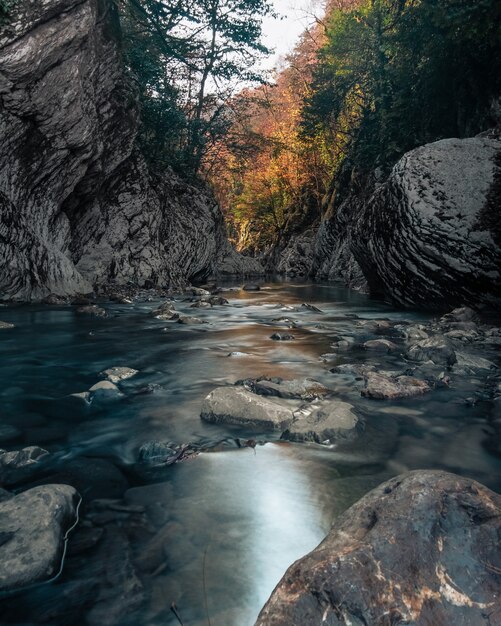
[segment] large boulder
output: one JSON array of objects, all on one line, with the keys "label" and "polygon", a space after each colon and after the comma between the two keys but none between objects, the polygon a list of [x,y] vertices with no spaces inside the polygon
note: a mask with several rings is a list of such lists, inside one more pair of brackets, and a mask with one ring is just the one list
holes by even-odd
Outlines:
[{"label": "large boulder", "polygon": [[475,481],[440,471],[416,471],[391,479],[366,495],[339,518],[324,541],[312,552],[292,565],[283,577],[257,619],[256,626],[331,626],[393,624],[475,626],[501,623],[501,602],[499,598],[499,573],[501,565],[500,535],[501,531],[501,497]]},{"label": "large boulder", "polygon": [[453,304],[501,304],[501,237],[498,214],[500,186],[495,184],[500,175],[496,163],[501,147],[500,139],[480,136],[466,139],[446,139],[420,147],[406,154],[395,166],[387,182],[378,187],[356,218],[352,234],[352,249],[368,281],[372,292],[382,293],[401,306],[447,309]]},{"label": "large boulder", "polygon": [[64,552],[66,533],[75,524],[79,497],[75,489],[67,485],[46,485],[33,488],[18,495],[0,501],[0,592],[12,591],[32,584],[48,581],[59,573]]},{"label": "large boulder", "polygon": [[262,431],[282,431],[289,426],[293,419],[293,409],[282,402],[257,395],[239,386],[234,387],[221,387],[214,390],[205,398],[201,412],[201,418],[208,422],[229,424]]},{"label": "large boulder", "polygon": [[294,414],[294,421],[282,435],[282,439],[299,442],[333,443],[339,440],[354,439],[357,435],[359,428],[359,420],[351,404],[338,400],[330,400],[316,403],[302,408]]}]

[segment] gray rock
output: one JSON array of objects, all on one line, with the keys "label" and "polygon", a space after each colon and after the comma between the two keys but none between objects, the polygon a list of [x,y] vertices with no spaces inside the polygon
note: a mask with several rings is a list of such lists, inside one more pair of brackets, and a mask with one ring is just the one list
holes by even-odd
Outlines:
[{"label": "gray rock", "polygon": [[489,201],[490,193],[495,193],[496,157],[501,147],[500,139],[479,136],[465,139],[446,139],[425,145],[405,154],[395,166],[388,180],[377,188],[368,201],[362,200],[352,219],[351,248],[369,283],[372,292],[382,294],[400,305],[433,309],[448,309],[452,304],[476,306],[501,302],[501,250],[496,232],[496,200]]},{"label": "gray rock", "polygon": [[94,316],[99,318],[103,318],[107,317],[107,313],[103,308],[96,305],[87,305],[76,308],[76,312],[80,314],[86,314]]},{"label": "gray rock", "polygon": [[183,316],[179,316],[178,323],[188,325],[192,325],[207,324],[208,322],[199,318],[191,316],[187,316],[181,315]]},{"label": "gray rock", "polygon": [[450,340],[439,335],[426,339],[420,341],[410,346],[407,350],[405,356],[410,360],[419,362],[430,361],[438,365],[443,365],[452,366],[457,360],[453,345]]},{"label": "gray rock", "polygon": [[108,381],[114,384],[119,382],[130,378],[134,376],[138,373],[138,370],[126,367],[114,367],[106,369],[101,374],[106,377]]},{"label": "gray rock", "polygon": [[265,396],[274,396],[289,399],[297,399],[310,400],[322,397],[332,392],[322,384],[311,378],[286,380],[278,378],[261,377],[257,379],[245,379],[237,382],[236,385],[242,385],[254,393]]},{"label": "gray rock", "polygon": [[37,446],[30,446],[20,450],[7,452],[5,451],[0,451],[0,475],[3,469],[18,469],[27,467],[38,462],[49,455],[49,452]]},{"label": "gray rock", "polygon": [[14,324],[7,322],[3,321],[0,321],[0,329],[10,329],[15,327]]},{"label": "gray rock", "polygon": [[363,396],[375,399],[391,399],[406,398],[421,395],[431,390],[431,387],[426,382],[411,376],[389,376],[382,373],[374,372],[367,372],[365,375],[365,386],[361,393]]},{"label": "gray rock", "polygon": [[394,343],[386,339],[374,339],[376,340],[371,340],[364,342],[363,347],[367,350],[372,350],[386,352],[393,352],[398,350],[398,346]]},{"label": "gray rock", "polygon": [[441,321],[442,323],[459,322],[470,322],[479,323],[479,317],[476,311],[469,307],[464,306],[455,309],[451,312],[442,316]]},{"label": "gray rock", "polygon": [[258,261],[240,256],[228,243],[223,216],[209,190],[188,184],[169,170],[162,176],[153,176],[138,147],[139,110],[135,88],[124,72],[118,11],[96,0],[45,0],[35,4],[30,0],[17,0],[9,9],[9,24],[0,34],[1,93],[0,134],[4,140],[0,149],[0,291],[12,300],[40,300],[49,295],[63,296],[89,293],[107,286],[120,293],[120,287],[184,287],[191,278],[217,273],[263,273]]},{"label": "gray rock", "polygon": [[235,386],[233,387],[221,387],[214,390],[206,397],[202,405],[201,418],[207,422],[231,424],[251,429],[256,429],[262,431],[282,431],[287,428],[293,419],[293,411],[289,406],[281,402],[257,395],[241,387]]},{"label": "gray rock", "polygon": [[456,373],[474,374],[480,371],[488,371],[497,369],[496,364],[482,357],[475,355],[457,351],[456,351],[457,361],[451,370]]},{"label": "gray rock", "polygon": [[203,308],[208,309],[212,308],[212,306],[210,302],[208,302],[200,300],[190,305],[190,308]]},{"label": "gray rock", "polygon": [[[500,622],[499,577],[496,565],[501,557],[499,539],[501,531],[501,497],[475,481],[440,471],[415,471],[392,479],[373,490],[338,518],[325,540],[312,552],[292,565],[279,583],[257,619],[256,626],[298,626],[327,624],[334,626],[392,623],[405,623],[420,626],[447,624],[457,626],[486,625]],[[381,622],[381,616],[388,616],[389,622]]]},{"label": "gray rock", "polygon": [[291,334],[275,332],[269,338],[275,341],[288,341],[293,340],[296,338]]},{"label": "gray rock", "polygon": [[309,406],[303,407],[294,413],[294,421],[282,435],[282,439],[300,442],[312,441],[318,443],[333,443],[341,439],[352,439],[356,437],[359,420],[354,411],[354,407],[348,403],[337,400],[317,402]]},{"label": "gray rock", "polygon": [[0,502],[0,531],[5,539],[0,546],[0,592],[11,591],[33,584],[47,581],[57,575],[61,567],[66,533],[76,521],[76,514],[79,498],[75,489],[66,485],[47,485],[37,487]]}]

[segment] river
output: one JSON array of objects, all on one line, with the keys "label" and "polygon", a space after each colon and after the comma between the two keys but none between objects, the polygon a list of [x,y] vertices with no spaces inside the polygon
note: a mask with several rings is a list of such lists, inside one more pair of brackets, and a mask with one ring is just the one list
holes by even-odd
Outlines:
[{"label": "river", "polygon": [[[501,490],[501,459],[490,455],[482,445],[487,417],[486,403],[468,401],[481,387],[482,381],[474,375],[415,399],[387,402],[362,398],[358,382],[329,371],[335,364],[368,362],[386,370],[406,369],[400,354],[375,354],[355,347],[326,363],[319,356],[333,351],[330,346],[337,336],[358,343],[365,338],[359,319],[403,320],[412,323],[429,321],[430,315],[396,309],[334,284],[268,282],[256,293],[238,289],[223,293],[230,304],[209,309],[193,309],[179,297],[176,310],[205,319],[209,324],[185,325],[156,319],[149,314],[161,300],[136,301],[132,304],[104,303],[109,316],[105,319],[79,314],[70,306],[11,305],[0,308],[0,318],[17,326],[1,333],[2,422],[19,428],[19,439],[0,446],[12,450],[25,445],[41,445],[58,461],[44,482],[64,475],[65,466],[81,459],[104,466],[101,482],[80,476],[78,486],[84,497],[81,514],[85,529],[105,528],[105,535],[94,545],[73,555],[70,548],[62,575],[55,581],[4,600],[2,624],[112,624],[146,626],[180,624],[171,606],[173,602],[184,626],[252,626],[259,611],[288,566],[322,541],[335,517],[373,487],[395,474],[418,468],[444,468],[478,480],[497,491]],[[288,378],[312,376],[355,407],[368,426],[364,437],[340,448],[272,441],[272,436],[201,422],[200,409],[204,397],[217,386],[260,375]],[[119,385],[125,396],[92,414],[80,415],[64,397],[86,390],[100,379],[99,372],[113,366],[127,366],[140,372]],[[155,470],[141,469],[137,462],[139,446],[151,440],[201,444],[207,451],[175,465]],[[94,499],[120,499],[125,495],[124,510],[99,517]],[[294,334],[295,341],[271,341],[270,334],[283,329]],[[234,437],[257,439],[256,448],[234,446]],[[273,320],[284,315],[294,320],[298,326],[291,331]],[[114,466],[120,477],[108,480],[105,470]],[[72,588],[80,595],[80,603],[66,600]],[[320,312],[300,306],[304,303],[315,305]],[[107,566],[88,565],[105,558]]]}]

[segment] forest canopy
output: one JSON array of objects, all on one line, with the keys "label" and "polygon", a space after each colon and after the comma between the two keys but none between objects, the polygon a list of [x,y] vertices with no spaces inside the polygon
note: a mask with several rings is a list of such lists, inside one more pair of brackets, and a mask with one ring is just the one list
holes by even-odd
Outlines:
[{"label": "forest canopy", "polygon": [[169,166],[210,181],[233,229],[231,234],[241,250],[258,251],[320,217],[349,184],[375,170],[385,174],[402,154],[417,146],[442,138],[471,136],[493,125],[493,107],[501,86],[500,2],[489,0],[330,0],[313,26],[307,30],[279,73],[267,81],[256,69],[258,60],[269,52],[261,41],[262,18],[273,13],[270,0],[122,0],[126,60],[139,88],[143,115],[141,138],[144,152],[154,165]]}]

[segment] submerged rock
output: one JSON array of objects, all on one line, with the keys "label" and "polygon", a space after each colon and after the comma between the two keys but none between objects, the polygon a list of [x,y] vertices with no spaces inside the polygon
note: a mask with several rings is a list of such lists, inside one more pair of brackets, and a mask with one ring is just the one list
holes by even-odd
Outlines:
[{"label": "submerged rock", "polygon": [[205,398],[201,412],[201,418],[208,422],[230,424],[265,431],[282,431],[289,426],[293,419],[293,410],[288,406],[275,400],[260,396],[238,386],[232,387],[221,387],[214,390]]},{"label": "submerged rock", "polygon": [[103,308],[96,305],[84,305],[86,306],[81,306],[76,309],[76,312],[80,314],[86,314],[101,318],[107,317],[107,312]]},{"label": "submerged rock", "polygon": [[207,324],[208,322],[197,317],[190,316],[186,316],[182,315],[184,316],[179,316],[178,323],[186,325],[192,325]]},{"label": "submerged rock", "polygon": [[406,398],[421,395],[431,390],[431,387],[424,381],[411,376],[391,376],[376,372],[368,372],[364,374],[365,382],[365,388],[360,392],[363,396],[375,399],[389,399]]},{"label": "submerged rock", "polygon": [[251,283],[247,284],[244,284],[242,288],[245,291],[260,291],[260,289],[261,289],[259,285]]},{"label": "submerged rock", "polygon": [[359,420],[351,404],[337,400],[330,400],[316,403],[302,408],[294,413],[294,420],[282,435],[282,439],[300,442],[312,441],[318,443],[332,443],[340,439],[351,439],[356,437]]},{"label": "submerged rock", "polygon": [[363,347],[367,350],[371,350],[389,352],[393,352],[398,350],[398,346],[394,343],[386,339],[375,339],[364,342]]},{"label": "submerged rock", "polygon": [[0,502],[0,592],[13,591],[37,583],[48,581],[59,573],[61,567],[66,533],[76,521],[76,514],[79,498],[75,489],[67,485],[48,485],[36,487]]},{"label": "submerged rock", "polygon": [[438,335],[427,339],[422,340],[410,346],[407,350],[405,355],[409,360],[421,362],[430,361],[438,365],[443,365],[452,366],[457,360],[453,345],[451,341],[442,336]]},{"label": "submerged rock", "polygon": [[392,479],[370,492],[344,513],[335,523],[326,539],[312,552],[292,565],[279,583],[257,619],[256,626],[298,626],[327,624],[331,626],[391,624],[410,624],[421,626],[444,624],[458,626],[487,625],[501,622],[501,604],[499,600],[499,576],[501,520],[501,497],[475,481],[441,471],[415,471]]},{"label": "submerged rock", "polygon": [[275,332],[269,338],[275,341],[290,341],[295,339],[295,337],[291,334]]}]

